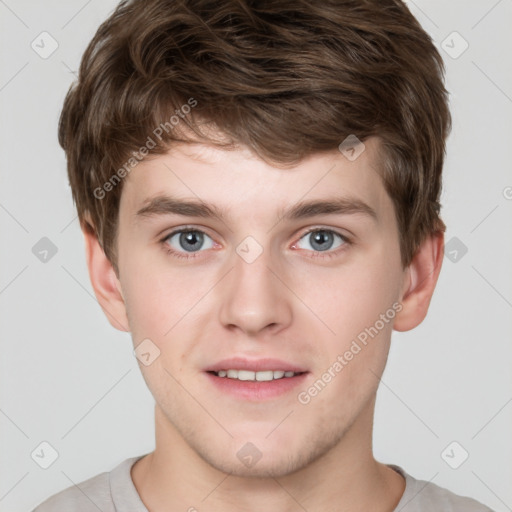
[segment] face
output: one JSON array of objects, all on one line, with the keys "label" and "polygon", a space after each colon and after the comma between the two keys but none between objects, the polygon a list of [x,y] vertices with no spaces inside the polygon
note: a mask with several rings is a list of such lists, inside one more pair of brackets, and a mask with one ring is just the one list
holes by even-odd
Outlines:
[{"label": "face", "polygon": [[365,151],[353,162],[337,151],[311,156],[292,168],[277,168],[264,163],[246,149],[223,150],[197,144],[176,146],[170,153],[141,162],[126,179],[120,204],[118,242],[119,281],[135,348],[144,346],[145,364],[139,363],[143,376],[167,422],[201,458],[222,471],[240,475],[285,475],[306,465],[335,446],[362,415],[374,397],[387,357],[394,316],[398,309],[405,275],[400,263],[398,230],[392,203],[377,172],[379,149],[376,139],[368,139]]}]

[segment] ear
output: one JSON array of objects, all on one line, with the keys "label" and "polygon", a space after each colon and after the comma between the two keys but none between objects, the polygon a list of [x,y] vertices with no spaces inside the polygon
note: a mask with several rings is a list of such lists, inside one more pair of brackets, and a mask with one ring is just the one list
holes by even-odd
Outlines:
[{"label": "ear", "polygon": [[406,274],[402,291],[402,309],[395,317],[393,328],[397,331],[408,331],[419,325],[425,318],[440,272],[444,254],[444,233],[429,235],[420,246],[406,270]]},{"label": "ear", "polygon": [[[84,236],[86,257],[90,280],[97,299],[102,309],[112,326],[121,331],[129,332],[129,326],[125,303],[121,288],[121,284],[116,275],[113,267],[100,244],[93,229],[81,228]],[[89,223],[91,227],[94,224]]]}]

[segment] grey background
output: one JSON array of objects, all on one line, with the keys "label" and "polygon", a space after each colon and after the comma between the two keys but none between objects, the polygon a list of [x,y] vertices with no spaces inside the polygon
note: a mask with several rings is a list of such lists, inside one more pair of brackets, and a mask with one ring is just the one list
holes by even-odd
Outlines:
[{"label": "grey background", "polygon": [[[1,75],[0,79],[1,145],[0,229],[2,246],[0,266],[1,356],[0,426],[2,433],[0,467],[0,511],[24,512],[59,490],[114,467],[125,458],[153,450],[153,400],[138,369],[129,333],[114,331],[102,313],[89,282],[82,239],[67,180],[64,154],[57,142],[57,122],[63,100],[87,43],[117,2],[76,0],[65,2],[0,0]],[[377,460],[400,465],[413,475],[479,500],[498,511],[512,510],[512,342],[512,171],[512,119],[511,0],[433,1],[419,0],[407,2],[415,15],[440,48],[447,66],[447,80],[454,120],[445,169],[442,215],[447,225],[446,242],[456,237],[468,250],[454,262],[446,256],[427,319],[412,332],[394,333],[391,352],[377,399],[374,446]],[[60,457],[47,469],[42,469],[30,456],[43,440],[53,445]],[[53,54],[44,60],[30,46],[43,30],[49,32],[59,45]],[[455,440],[470,456],[458,469],[451,469],[440,454]],[[58,251],[44,263],[31,251],[43,236],[50,239]],[[457,54],[463,47],[452,31],[457,31],[470,46],[455,59],[442,49],[443,41]],[[455,449],[448,460],[457,462],[460,448]]]}]

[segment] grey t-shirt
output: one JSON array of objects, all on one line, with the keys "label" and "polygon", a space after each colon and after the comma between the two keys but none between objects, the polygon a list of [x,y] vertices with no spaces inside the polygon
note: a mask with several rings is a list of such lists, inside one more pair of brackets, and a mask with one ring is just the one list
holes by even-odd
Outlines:
[{"label": "grey t-shirt", "polygon": [[[131,478],[130,470],[133,464],[145,455],[140,455],[125,460],[109,472],[99,474],[74,486],[65,489],[50,497],[35,508],[32,512],[99,512],[148,512],[139,495]],[[490,508],[470,498],[457,495],[446,489],[422,480],[417,480],[398,466],[389,464],[387,465],[403,476],[407,482],[404,493],[394,512],[493,512]]]}]

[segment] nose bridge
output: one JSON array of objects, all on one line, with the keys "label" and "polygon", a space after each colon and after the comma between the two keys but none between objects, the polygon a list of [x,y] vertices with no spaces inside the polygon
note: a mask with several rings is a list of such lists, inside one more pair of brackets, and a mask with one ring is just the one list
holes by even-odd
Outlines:
[{"label": "nose bridge", "polygon": [[232,259],[234,267],[225,285],[221,306],[220,319],[223,325],[232,329],[234,325],[249,335],[255,335],[262,330],[267,328],[277,330],[289,324],[292,315],[290,302],[287,296],[287,289],[274,274],[279,266],[279,262],[273,262],[271,250],[263,247],[251,237],[247,237],[237,247]]}]

